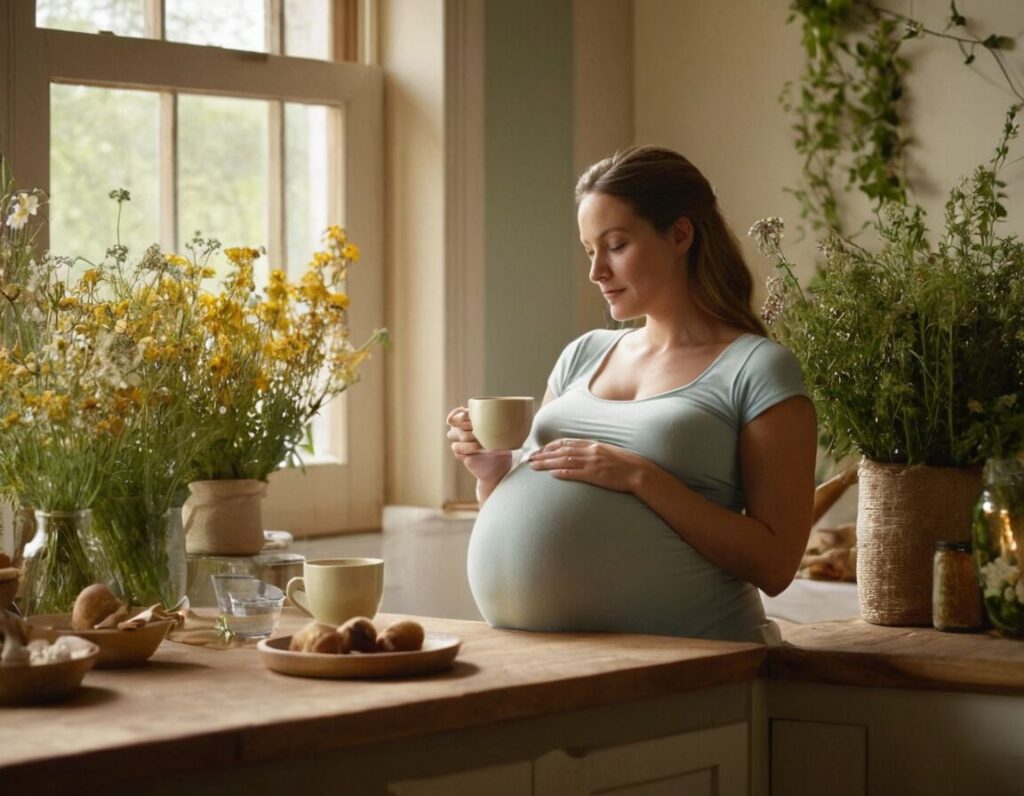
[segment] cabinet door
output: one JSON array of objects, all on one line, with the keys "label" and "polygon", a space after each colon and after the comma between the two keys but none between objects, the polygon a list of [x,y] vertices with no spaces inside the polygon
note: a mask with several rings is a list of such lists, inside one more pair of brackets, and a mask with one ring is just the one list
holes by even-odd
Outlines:
[{"label": "cabinet door", "polygon": [[867,792],[867,728],[862,726],[806,721],[772,719],[771,724],[771,793],[775,796],[811,796],[826,792],[831,796],[864,796]]},{"label": "cabinet door", "polygon": [[748,793],[748,725],[743,722],[720,727],[618,746],[591,750],[557,750],[538,758],[534,764],[534,796],[589,796],[596,793],[618,796],[674,796],[696,794],[735,796]]},{"label": "cabinet door", "polygon": [[483,794],[490,796],[532,796],[532,766],[529,760],[508,764],[475,769],[441,776],[396,782],[389,785],[389,793],[395,796],[479,796]]}]

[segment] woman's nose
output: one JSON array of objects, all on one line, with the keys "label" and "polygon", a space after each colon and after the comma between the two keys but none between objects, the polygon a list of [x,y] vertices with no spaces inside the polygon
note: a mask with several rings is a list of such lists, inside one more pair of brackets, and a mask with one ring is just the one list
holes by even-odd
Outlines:
[{"label": "woman's nose", "polygon": [[604,257],[599,253],[595,253],[591,260],[589,275],[590,282],[598,283],[608,278],[610,271]]}]

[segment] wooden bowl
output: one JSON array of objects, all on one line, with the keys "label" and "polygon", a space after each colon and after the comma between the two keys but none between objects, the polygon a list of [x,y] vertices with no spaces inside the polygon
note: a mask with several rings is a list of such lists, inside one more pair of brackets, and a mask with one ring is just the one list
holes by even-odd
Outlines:
[{"label": "wooden bowl", "polygon": [[92,649],[87,656],[61,662],[39,665],[0,666],[0,705],[31,705],[57,701],[68,697],[78,690],[85,675],[96,663],[101,652],[96,644],[89,643]]},{"label": "wooden bowl", "polygon": [[44,638],[51,641],[62,635],[74,635],[96,644],[99,649],[99,658],[96,663],[96,668],[111,668],[137,666],[145,663],[154,653],[173,625],[174,619],[160,620],[148,623],[134,630],[103,629],[99,630],[72,630],[70,614],[32,615],[27,620],[30,638]]}]

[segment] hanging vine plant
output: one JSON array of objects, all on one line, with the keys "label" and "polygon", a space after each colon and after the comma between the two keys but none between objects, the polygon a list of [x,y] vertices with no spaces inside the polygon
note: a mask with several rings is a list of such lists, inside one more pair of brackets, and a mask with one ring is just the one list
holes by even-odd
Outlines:
[{"label": "hanging vine plant", "polygon": [[992,57],[1013,94],[1024,102],[1024,96],[1012,79],[1003,60],[1004,51],[1014,48],[1014,38],[995,33],[980,39],[967,32],[968,22],[952,1],[945,28],[937,31],[906,15],[880,7],[869,0],[791,0],[789,22],[800,20],[806,63],[797,85],[787,84],[781,99],[784,108],[795,116],[796,149],[803,158],[802,184],[788,191],[800,202],[801,216],[816,229],[829,228],[845,233],[839,201],[842,193],[856,191],[867,197],[876,211],[887,201],[907,205],[910,188],[906,176],[907,148],[911,142],[905,133],[901,115],[908,61],[899,54],[906,40],[930,37],[957,44],[966,66],[972,65],[980,52]]}]

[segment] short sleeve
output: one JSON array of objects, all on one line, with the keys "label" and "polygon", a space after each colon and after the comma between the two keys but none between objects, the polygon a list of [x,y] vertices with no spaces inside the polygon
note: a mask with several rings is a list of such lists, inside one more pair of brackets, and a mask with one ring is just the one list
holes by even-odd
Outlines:
[{"label": "short sleeve", "polygon": [[741,427],[752,421],[771,406],[791,397],[808,395],[804,382],[801,368],[795,355],[787,348],[764,337],[750,354],[734,385],[734,394]]},{"label": "short sleeve", "polygon": [[581,374],[594,359],[599,357],[619,333],[606,330],[596,330],[587,333],[569,343],[560,354],[548,379],[547,386],[555,397],[562,395],[565,391]]}]

